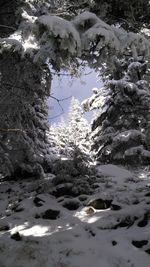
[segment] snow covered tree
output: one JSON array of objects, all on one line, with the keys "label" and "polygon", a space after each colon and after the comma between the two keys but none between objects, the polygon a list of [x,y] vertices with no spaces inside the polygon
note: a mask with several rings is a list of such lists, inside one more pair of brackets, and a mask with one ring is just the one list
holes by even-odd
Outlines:
[{"label": "snow covered tree", "polygon": [[85,167],[90,159],[89,150],[90,152],[90,143],[88,138],[89,130],[89,125],[87,121],[84,117],[84,113],[80,103],[77,99],[73,97],[71,101],[70,106],[68,118],[68,148],[69,156],[73,159],[75,167],[80,170]]},{"label": "snow covered tree", "polygon": [[65,122],[63,117],[61,117],[61,119],[59,123],[53,126],[54,128],[56,140],[57,147],[58,151],[58,155],[67,156],[68,152],[67,154],[68,142],[69,135],[68,133],[68,129]]},{"label": "snow covered tree", "polygon": [[79,101],[73,97],[70,104],[69,112],[68,117],[66,121],[66,124],[63,117],[61,117],[61,121],[57,124],[54,124],[52,128],[53,128],[53,132],[55,133],[55,141],[59,155],[63,155],[67,157],[73,157],[75,150],[86,151],[84,150],[89,149],[89,143],[85,142],[89,131],[89,126],[87,121],[84,117],[84,113]]},{"label": "snow covered tree", "polygon": [[71,144],[76,147],[80,147],[82,150],[86,144],[85,145],[85,140],[88,133],[89,127],[87,120],[83,117],[84,115],[83,109],[81,107],[80,103],[77,99],[73,97],[71,101],[70,106],[68,118],[68,124],[69,142],[70,146]]},{"label": "snow covered tree", "polygon": [[57,136],[56,125],[54,124],[55,125],[50,125],[50,126],[46,133],[48,139],[49,147],[51,149],[49,149],[51,157],[51,160],[55,159],[54,160],[56,159],[54,158],[58,158],[59,151],[58,148],[58,143]]},{"label": "snow covered tree", "polygon": [[88,137],[89,129],[89,125],[84,117],[84,113],[80,103],[77,99],[73,97],[70,104],[69,112],[68,117],[65,124],[63,117],[59,124],[54,125],[55,139],[56,145],[58,152],[58,161],[54,163],[53,173],[58,173],[61,165],[61,176],[67,173],[67,175],[73,173],[73,176],[84,175],[89,173],[90,171],[89,160],[90,162],[90,142]]},{"label": "snow covered tree", "polygon": [[2,78],[1,89],[1,101],[0,110],[1,114],[0,131],[0,157],[1,167],[0,171],[6,176],[14,175],[16,177],[38,176],[42,175],[43,171],[41,165],[43,163],[49,152],[48,144],[46,140],[47,120],[47,116],[46,95],[48,94],[50,83],[46,84],[45,80],[49,77],[49,73],[44,68],[42,69],[27,58],[21,59],[17,52],[11,53],[6,51],[1,54],[0,66]]},{"label": "snow covered tree", "polygon": [[116,79],[109,80],[104,87],[99,90],[95,90],[93,97],[84,105],[99,109],[99,113],[92,124],[92,135],[93,143],[92,147],[98,160],[105,163],[111,162],[127,164],[149,164],[150,156],[150,141],[149,137],[150,131],[150,91],[149,84],[143,78],[146,72],[147,66],[144,60],[140,57],[136,59],[132,58],[128,59],[125,58],[121,60],[117,59],[116,60],[114,75]]}]

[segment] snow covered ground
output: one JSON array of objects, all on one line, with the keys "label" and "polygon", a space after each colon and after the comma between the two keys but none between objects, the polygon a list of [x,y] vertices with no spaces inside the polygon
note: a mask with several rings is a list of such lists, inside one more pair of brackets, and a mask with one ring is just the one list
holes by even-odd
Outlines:
[{"label": "snow covered ground", "polygon": [[[131,172],[113,165],[98,165],[95,185],[95,192],[91,195],[82,195],[75,197],[67,196],[63,196],[56,198],[51,193],[53,175],[50,175],[42,181],[38,180],[33,182],[29,180],[17,182],[11,181],[1,182],[0,189],[0,267],[105,267],[150,267],[150,174],[148,168],[137,172]],[[71,208],[67,209],[63,204],[71,201],[79,204],[79,208]]]}]

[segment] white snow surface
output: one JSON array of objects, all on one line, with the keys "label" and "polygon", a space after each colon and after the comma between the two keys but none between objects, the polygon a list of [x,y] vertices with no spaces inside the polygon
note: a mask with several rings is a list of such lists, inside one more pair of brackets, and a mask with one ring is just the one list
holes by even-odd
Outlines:
[{"label": "white snow surface", "polygon": [[131,172],[125,169],[119,167],[112,164],[108,164],[106,165],[101,165],[97,167],[98,172],[102,174],[103,175],[104,175],[116,178],[123,179],[132,177],[134,175]]},{"label": "white snow surface", "polygon": [[[150,256],[146,251],[150,250],[150,221],[143,227],[139,227],[138,224],[142,219],[145,213],[150,211],[150,196],[144,196],[150,192],[150,179],[149,168],[131,172],[121,167],[109,164],[110,165],[97,165],[97,177],[96,184],[98,185],[93,195],[87,196],[87,200],[82,203],[81,207],[74,211],[68,210],[61,205],[61,198],[65,200],[66,197],[56,198],[50,194],[51,190],[51,182],[54,177],[49,174],[46,180],[33,181],[29,180],[17,182],[14,181],[0,182],[0,267],[100,267],[150,267]],[[112,199],[114,204],[122,206],[120,210],[113,210],[110,208],[102,210],[93,209],[92,214],[87,212],[87,203],[94,199]],[[39,215],[48,209],[60,210],[60,216],[55,220],[48,220],[40,218],[35,219],[35,215]],[[134,219],[133,223],[126,227],[114,227],[119,223],[126,218],[126,220]],[[148,243],[140,248],[133,246],[132,241],[140,241],[146,239]],[[10,238],[11,234],[19,232],[23,240],[19,241]],[[42,199],[42,206],[36,207],[33,201],[36,196]],[[2,230],[5,225],[9,226],[9,230]],[[40,185],[42,187],[41,192],[37,192]],[[21,211],[15,212],[15,208]]]}]

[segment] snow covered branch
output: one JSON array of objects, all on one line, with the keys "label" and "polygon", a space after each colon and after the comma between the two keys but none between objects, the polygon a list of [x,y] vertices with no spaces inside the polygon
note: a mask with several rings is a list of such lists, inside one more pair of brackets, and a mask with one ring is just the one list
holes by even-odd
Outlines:
[{"label": "snow covered branch", "polygon": [[123,30],[123,29],[108,25],[100,19],[94,14],[89,12],[85,12],[77,16],[71,21],[69,21],[60,17],[51,15],[43,15],[39,17],[32,17],[24,12],[23,15],[26,22],[21,24],[18,30],[7,38],[1,38],[0,43],[1,49],[12,48],[22,54],[22,56],[29,54],[35,62],[45,62],[48,58],[50,63],[63,67],[66,65],[76,57],[79,58],[83,55],[88,55],[90,54],[99,57],[101,56],[101,50],[106,47],[106,54],[109,50],[109,57],[113,56],[116,53],[123,53],[129,51],[131,51],[132,56],[136,57],[140,54],[145,55],[149,55],[150,46],[148,41],[144,36]]}]

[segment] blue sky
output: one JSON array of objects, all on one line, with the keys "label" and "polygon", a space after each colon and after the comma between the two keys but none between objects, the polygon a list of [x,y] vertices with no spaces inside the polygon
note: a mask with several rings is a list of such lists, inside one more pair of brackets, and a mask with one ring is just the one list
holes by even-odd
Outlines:
[{"label": "blue sky", "polygon": [[[60,121],[61,116],[63,116],[66,121],[67,117],[67,116],[71,98],[73,96],[78,99],[80,103],[85,99],[92,95],[92,88],[97,87],[99,88],[101,85],[101,83],[97,81],[96,73],[92,70],[88,68],[86,68],[81,78],[73,78],[73,79],[69,76],[62,76],[58,77],[57,75],[53,75],[53,77],[51,93],[52,96],[57,98],[58,99],[68,98],[69,99],[60,102],[61,108],[59,105],[57,101],[51,98],[48,99],[49,113],[49,119],[50,123],[56,123]],[[86,117],[89,121],[92,115],[87,113]],[[63,112],[62,110],[63,107]]]}]

